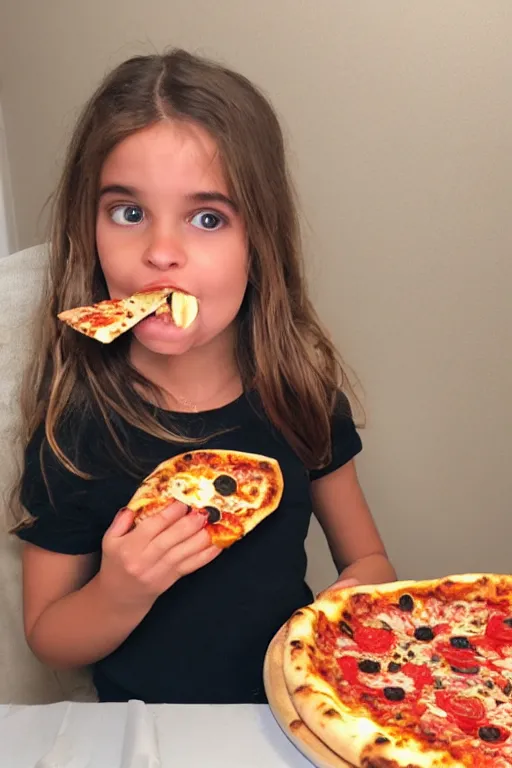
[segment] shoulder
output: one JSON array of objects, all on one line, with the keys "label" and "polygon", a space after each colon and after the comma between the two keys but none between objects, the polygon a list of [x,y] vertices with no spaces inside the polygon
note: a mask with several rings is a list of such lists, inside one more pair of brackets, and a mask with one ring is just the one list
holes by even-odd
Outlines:
[{"label": "shoulder", "polygon": [[334,402],[331,415],[330,430],[331,452],[331,461],[324,467],[310,471],[310,480],[314,481],[334,471],[350,461],[362,450],[362,441],[358,432],[353,418],[351,406],[347,396],[342,391],[338,389]]},{"label": "shoulder", "polygon": [[94,512],[87,503],[87,471],[93,465],[89,458],[97,431],[89,420],[77,419],[63,425],[56,435],[59,446],[64,454],[85,476],[76,473],[60,459],[50,445],[46,437],[44,422],[37,428],[25,449],[22,479],[20,489],[20,502],[31,517],[31,524],[18,530],[18,537],[43,548],[68,554],[83,554],[98,550],[101,542],[101,535]]},{"label": "shoulder", "polygon": [[[105,428],[98,419],[93,417],[90,413],[85,412],[80,414],[76,413],[68,416],[55,430],[55,439],[57,450],[52,447],[46,435],[46,426],[43,421],[34,432],[27,445],[24,452],[24,474],[29,476],[33,480],[40,474],[46,476],[48,483],[64,482],[73,483],[80,473],[84,474],[93,473],[98,447],[105,444]],[[78,475],[72,472],[61,459],[58,454],[58,450],[79,471]]]}]

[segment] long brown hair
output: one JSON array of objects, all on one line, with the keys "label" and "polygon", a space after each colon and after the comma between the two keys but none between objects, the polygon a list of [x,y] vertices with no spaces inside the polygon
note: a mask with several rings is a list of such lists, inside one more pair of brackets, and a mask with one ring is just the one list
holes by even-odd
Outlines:
[{"label": "long brown hair", "polygon": [[249,240],[250,264],[248,288],[238,323],[237,355],[244,388],[257,390],[267,415],[310,469],[324,465],[330,460],[330,421],[338,389],[351,390],[336,350],[320,324],[308,297],[303,276],[296,205],[286,166],[283,137],[276,115],[267,100],[246,78],[218,64],[178,49],[163,55],[139,56],[124,62],[106,77],[82,112],[69,145],[63,173],[55,195],[52,218],[49,274],[38,352],[25,381],[23,401],[26,441],[44,421],[46,437],[51,449],[71,472],[81,472],[59,445],[58,429],[66,418],[92,408],[103,419],[119,451],[125,450],[111,422],[112,413],[146,432],[172,442],[185,439],[164,427],[137,394],[137,387],[152,387],[129,363],[128,338],[122,337],[107,348],[81,336],[56,320],[57,312],[109,298],[96,252],[95,233],[100,172],[108,155],[118,143],[135,132],[164,119],[191,121],[205,128],[217,143],[230,190],[246,224]]}]

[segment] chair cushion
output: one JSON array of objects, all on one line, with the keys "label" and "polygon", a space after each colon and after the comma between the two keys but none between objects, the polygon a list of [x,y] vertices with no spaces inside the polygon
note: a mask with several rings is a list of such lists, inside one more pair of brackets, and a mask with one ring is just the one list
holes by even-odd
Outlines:
[{"label": "chair cushion", "polygon": [[96,697],[89,670],[56,672],[43,665],[33,656],[24,639],[22,616],[20,546],[18,540],[7,533],[10,522],[7,506],[7,496],[16,478],[21,456],[19,437],[21,416],[19,398],[22,376],[33,351],[33,332],[37,317],[47,263],[47,250],[45,246],[37,246],[0,259],[0,457],[0,518],[2,523],[0,533],[0,703],[36,704],[64,700],[93,701]]}]

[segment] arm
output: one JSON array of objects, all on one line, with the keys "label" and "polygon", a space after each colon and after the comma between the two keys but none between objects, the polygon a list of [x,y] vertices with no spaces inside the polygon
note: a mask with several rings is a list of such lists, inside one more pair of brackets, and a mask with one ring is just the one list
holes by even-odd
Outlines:
[{"label": "arm", "polygon": [[382,583],[396,580],[396,573],[387,556],[386,551],[358,481],[354,461],[351,460],[331,473],[312,482],[312,495],[314,512],[325,534],[335,564],[340,574],[340,580],[353,579],[362,584]]},{"label": "arm", "polygon": [[34,653],[41,661],[55,668],[69,668],[91,664],[112,652],[124,641],[149,611],[157,597],[172,586],[181,577],[205,565],[222,551],[211,545],[209,535],[203,530],[208,518],[199,513],[188,515],[186,505],[174,502],[160,513],[133,527],[133,513],[126,509],[118,515],[104,536],[100,570],[97,555],[71,555],[55,553],[26,543],[23,554],[23,590],[25,631],[28,643]]},{"label": "arm", "polygon": [[110,599],[102,588],[96,571],[98,558],[94,555],[68,555],[48,551],[31,544],[25,544],[23,551],[23,595],[25,632],[29,646],[35,655],[43,662],[54,668],[68,668],[88,665],[107,655],[121,644],[149,610],[150,606],[123,606]]}]

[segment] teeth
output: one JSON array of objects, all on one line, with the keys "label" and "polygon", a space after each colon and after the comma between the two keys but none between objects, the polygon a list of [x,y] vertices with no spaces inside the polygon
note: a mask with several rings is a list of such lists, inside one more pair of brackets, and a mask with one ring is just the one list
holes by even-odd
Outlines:
[{"label": "teeth", "polygon": [[179,292],[173,292],[171,298],[171,306],[170,308],[173,320],[176,326],[183,328],[189,327],[195,319],[198,313],[198,304],[197,299],[193,296]]}]

